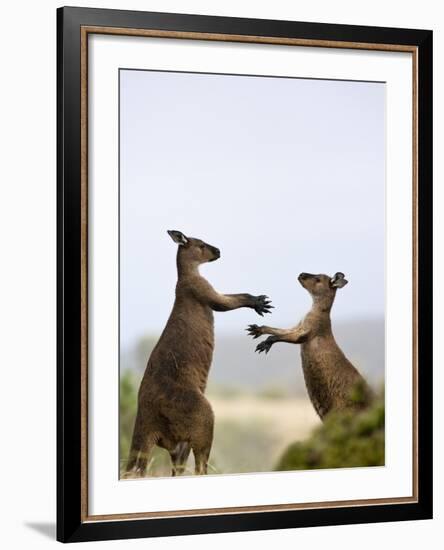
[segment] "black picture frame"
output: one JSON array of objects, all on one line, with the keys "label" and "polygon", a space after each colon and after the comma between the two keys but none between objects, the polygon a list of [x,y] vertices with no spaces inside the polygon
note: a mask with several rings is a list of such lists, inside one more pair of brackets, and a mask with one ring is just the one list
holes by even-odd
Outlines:
[{"label": "black picture frame", "polygon": [[[58,298],[57,367],[57,540],[68,542],[225,532],[424,519],[432,518],[432,190],[432,31],[422,30],[236,18],[84,8],[65,7],[57,10],[57,182],[57,255]],[[82,511],[82,485],[85,481],[82,471],[82,414],[81,357],[85,343],[82,339],[81,320],[82,297],[81,284],[81,155],[81,28],[86,27],[108,27],[263,37],[287,38],[382,45],[404,45],[416,48],[417,58],[417,336],[418,362],[417,389],[417,424],[418,490],[416,502],[288,510],[196,515],[185,517],[162,517],[146,519],[87,521]]]}]

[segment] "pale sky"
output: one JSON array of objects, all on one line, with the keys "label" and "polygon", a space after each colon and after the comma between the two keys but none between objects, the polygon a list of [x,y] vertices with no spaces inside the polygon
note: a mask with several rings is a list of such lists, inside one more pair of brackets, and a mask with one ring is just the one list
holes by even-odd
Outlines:
[{"label": "pale sky", "polygon": [[[338,293],[332,316],[342,320],[384,316],[385,155],[385,84],[373,83],[121,70],[120,75],[120,224],[121,346],[126,347],[147,333],[157,335],[163,329],[174,300],[176,246],[165,231],[172,228],[221,248],[221,259],[202,267],[201,271],[219,291],[229,293],[245,292],[270,295],[276,308],[266,318],[265,324],[282,327],[294,325],[310,308],[310,297],[297,281],[299,272],[327,273],[344,272],[350,283]],[[240,334],[248,323],[265,323],[253,310],[215,313],[217,332]]]}]

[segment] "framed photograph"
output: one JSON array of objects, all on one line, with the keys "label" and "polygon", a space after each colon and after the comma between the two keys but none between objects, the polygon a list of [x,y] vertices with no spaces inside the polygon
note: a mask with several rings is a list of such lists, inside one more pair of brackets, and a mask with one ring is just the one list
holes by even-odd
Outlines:
[{"label": "framed photograph", "polygon": [[58,18],[58,540],[66,542],[432,518],[432,31],[79,8],[60,8]]}]

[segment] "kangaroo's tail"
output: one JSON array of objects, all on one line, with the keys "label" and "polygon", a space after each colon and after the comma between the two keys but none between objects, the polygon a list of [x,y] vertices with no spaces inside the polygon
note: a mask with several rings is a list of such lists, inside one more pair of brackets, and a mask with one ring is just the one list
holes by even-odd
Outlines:
[{"label": "kangaroo's tail", "polygon": [[151,432],[145,428],[144,424],[141,419],[139,412],[136,417],[130,450],[127,463],[125,470],[126,474],[133,473],[140,476],[144,475],[148,463],[148,459],[151,452],[158,439],[155,433]]}]

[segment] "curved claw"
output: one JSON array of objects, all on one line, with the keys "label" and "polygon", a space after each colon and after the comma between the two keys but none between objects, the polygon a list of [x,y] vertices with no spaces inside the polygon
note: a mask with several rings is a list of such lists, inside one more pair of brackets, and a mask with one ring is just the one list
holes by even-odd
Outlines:
[{"label": "curved claw", "polygon": [[269,313],[272,311],[270,311],[274,306],[271,305],[271,300],[265,295],[261,295],[256,297],[256,304],[254,308],[257,313],[261,316],[265,313]]},{"label": "curved claw", "polygon": [[250,324],[246,329],[246,330],[250,336],[251,336],[255,339],[262,335],[262,331],[261,328],[263,327],[260,327],[256,324]]},{"label": "curved claw", "polygon": [[264,343],[259,343],[261,344],[258,344],[255,351],[258,353],[263,353],[265,351],[266,353],[266,347],[262,344]]},{"label": "curved claw", "polygon": [[265,352],[267,354],[271,348],[272,344],[273,346],[274,340],[270,337],[265,340],[259,343],[257,346],[255,351],[259,353]]}]

